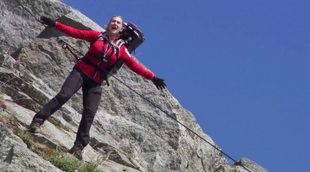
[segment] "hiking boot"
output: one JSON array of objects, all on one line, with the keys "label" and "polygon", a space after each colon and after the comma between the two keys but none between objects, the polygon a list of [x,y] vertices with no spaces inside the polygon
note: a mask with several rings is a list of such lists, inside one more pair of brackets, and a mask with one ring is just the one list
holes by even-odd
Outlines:
[{"label": "hiking boot", "polygon": [[32,122],[29,127],[29,132],[34,133],[32,134],[38,133],[40,128],[41,124],[37,122]]},{"label": "hiking boot", "polygon": [[69,153],[76,157],[77,159],[82,160],[82,155],[83,151],[82,153],[84,147],[80,144],[76,144],[78,145],[74,145],[68,152]]}]

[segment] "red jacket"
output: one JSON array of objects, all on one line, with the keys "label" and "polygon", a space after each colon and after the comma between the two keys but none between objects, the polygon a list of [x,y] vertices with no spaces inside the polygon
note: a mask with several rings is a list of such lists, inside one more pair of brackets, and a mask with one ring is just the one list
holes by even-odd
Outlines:
[{"label": "red jacket", "polygon": [[[101,32],[89,30],[81,30],[67,26],[59,22],[56,22],[56,29],[70,36],[78,39],[82,39],[90,42],[90,47],[84,58],[87,58],[87,62],[80,60],[76,63],[75,67],[81,71],[90,78],[98,83],[102,83],[104,80],[104,76],[99,69],[105,69],[109,66],[114,65],[117,60],[117,56],[114,52],[111,56],[108,63],[98,63],[98,59],[97,59],[92,55],[95,55],[99,57],[101,53],[103,48],[106,50],[109,44],[108,41],[98,40],[98,36],[102,33]],[[118,55],[119,60],[123,61],[125,65],[129,67],[131,70],[147,79],[151,79],[155,76],[153,73],[147,70],[133,59],[124,44],[120,48]],[[106,52],[107,55],[112,52],[114,48],[110,48]],[[115,40],[115,44],[119,40]],[[96,68],[93,64],[97,64]],[[93,62],[91,64],[88,62]]]}]

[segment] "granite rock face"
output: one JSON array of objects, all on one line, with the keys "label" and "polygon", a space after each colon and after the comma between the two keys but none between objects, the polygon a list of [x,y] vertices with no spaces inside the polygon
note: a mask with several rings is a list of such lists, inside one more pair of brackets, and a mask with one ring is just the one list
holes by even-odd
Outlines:
[{"label": "granite rock face", "polygon": [[[113,77],[110,81],[111,87],[103,86],[103,93],[102,100],[91,130],[91,141],[83,153],[83,161],[94,163],[98,165],[98,169],[104,171],[166,171],[199,171],[204,172],[219,171],[235,171],[239,172],[248,171],[241,166],[245,166],[257,172],[262,172],[266,170],[247,159],[242,159],[239,164],[229,165],[221,153],[176,122],[176,119],[192,129],[210,143],[215,145],[212,139],[204,133],[191,113],[182,107],[179,103],[167,90],[163,92],[158,91],[152,83],[136,75],[124,66],[115,76],[161,108],[165,114],[137,95]],[[0,17],[0,141],[0,170],[7,171],[62,171],[30,148],[16,133],[16,128],[25,129],[25,125],[29,125],[34,114],[50,99],[56,95],[75,63],[75,59],[70,52],[63,48],[60,41],[63,40],[74,46],[80,52],[86,53],[89,44],[83,41],[67,37],[52,28],[45,28],[14,0],[1,0],[0,5],[1,10]],[[65,150],[70,148],[73,144],[82,111],[81,92],[78,92],[42,126],[43,137],[33,137],[37,141],[51,148],[60,147]],[[56,0],[19,0],[26,8],[37,16],[45,15],[71,26],[82,29],[105,30],[76,10]],[[13,117],[18,120],[17,124],[11,125],[7,119]]]}]

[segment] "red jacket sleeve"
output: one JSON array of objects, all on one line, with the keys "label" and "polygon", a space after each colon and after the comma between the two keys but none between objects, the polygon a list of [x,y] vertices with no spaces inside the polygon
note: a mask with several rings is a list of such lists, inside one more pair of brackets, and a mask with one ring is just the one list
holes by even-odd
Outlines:
[{"label": "red jacket sleeve", "polygon": [[57,30],[62,32],[69,36],[79,39],[85,40],[89,42],[93,42],[97,40],[98,37],[101,33],[97,31],[89,30],[80,30],[66,25],[61,23],[62,22],[56,22],[56,27],[55,27]]},{"label": "red jacket sleeve", "polygon": [[155,76],[153,73],[146,69],[144,67],[134,60],[134,59],[130,54],[125,46],[122,46],[120,49],[119,56],[120,60],[122,60],[125,64],[127,66],[133,71],[143,77],[150,80],[151,79]]}]

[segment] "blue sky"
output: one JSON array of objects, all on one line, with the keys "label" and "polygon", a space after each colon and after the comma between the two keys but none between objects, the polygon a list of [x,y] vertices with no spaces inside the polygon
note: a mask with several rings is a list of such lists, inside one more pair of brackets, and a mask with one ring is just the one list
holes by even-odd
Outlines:
[{"label": "blue sky", "polygon": [[304,0],[197,0],[129,0],[113,0],[109,1],[95,0],[88,1],[80,0],[63,0],[68,4],[79,10],[103,27],[112,15],[122,15],[126,21],[132,22],[139,26],[144,32],[146,39],[145,43],[136,51],[137,58],[157,75],[165,79],[169,89],[185,108],[192,112],[203,129],[227,153],[236,159],[246,157],[260,164],[272,172],[308,171],[310,167],[310,142],[309,138],[310,124],[310,83],[309,79],[310,47],[310,0]]}]

